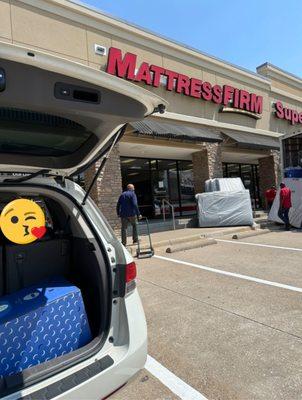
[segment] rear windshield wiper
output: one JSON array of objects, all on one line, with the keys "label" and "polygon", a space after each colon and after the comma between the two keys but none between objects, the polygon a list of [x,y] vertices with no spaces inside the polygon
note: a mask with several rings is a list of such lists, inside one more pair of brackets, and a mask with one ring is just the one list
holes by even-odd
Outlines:
[{"label": "rear windshield wiper", "polygon": [[5,183],[19,183],[27,181],[40,175],[43,175],[48,173],[52,170],[48,169],[43,169],[36,172],[19,177],[14,179],[15,178],[7,178],[2,181]]}]

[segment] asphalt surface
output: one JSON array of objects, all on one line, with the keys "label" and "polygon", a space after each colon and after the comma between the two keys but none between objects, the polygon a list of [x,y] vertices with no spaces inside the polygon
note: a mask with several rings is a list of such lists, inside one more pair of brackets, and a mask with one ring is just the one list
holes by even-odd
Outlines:
[{"label": "asphalt surface", "polygon": [[[149,355],[183,382],[209,400],[272,400],[302,400],[302,289],[302,232],[295,231],[287,232],[279,231],[236,241],[222,242],[205,248],[190,250],[164,256],[170,259],[155,258],[138,261],[138,285],[147,318],[149,338]],[[146,400],[192,399],[197,397],[176,394],[174,389],[170,390],[166,381],[145,369],[135,379],[114,395],[112,399]],[[278,246],[291,248],[285,249],[264,246]],[[196,266],[185,265],[180,262],[191,263]],[[210,270],[201,269],[197,266],[210,268]]]}]

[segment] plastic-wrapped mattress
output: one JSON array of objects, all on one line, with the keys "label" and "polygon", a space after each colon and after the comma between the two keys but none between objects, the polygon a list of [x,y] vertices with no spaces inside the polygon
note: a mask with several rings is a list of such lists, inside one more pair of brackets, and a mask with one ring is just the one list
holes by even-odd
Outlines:
[{"label": "plastic-wrapped mattress", "polygon": [[209,179],[205,181],[205,192],[210,192],[219,191],[219,184],[218,179]]},{"label": "plastic-wrapped mattress", "polygon": [[231,226],[253,225],[253,216],[249,191],[247,190],[243,190],[235,192],[223,191],[225,192],[219,191],[197,194],[196,198],[198,205],[198,211],[199,227]]},{"label": "plastic-wrapped mattress", "polygon": [[222,192],[231,191],[241,191],[245,190],[245,188],[241,180],[241,178],[237,177],[239,178],[218,178],[210,179],[205,182],[205,192],[224,191]]}]

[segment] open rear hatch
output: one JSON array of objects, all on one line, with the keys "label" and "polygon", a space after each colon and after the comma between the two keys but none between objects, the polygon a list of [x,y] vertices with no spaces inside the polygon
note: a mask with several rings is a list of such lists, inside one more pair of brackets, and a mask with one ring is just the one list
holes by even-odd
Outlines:
[{"label": "open rear hatch", "polygon": [[[127,122],[140,120],[154,112],[162,110],[166,104],[163,100],[149,92],[128,82],[80,64],[10,44],[0,42],[0,172],[36,173],[45,169],[50,175],[70,176],[86,168],[110,149]],[[61,355],[54,361],[50,358],[47,365],[41,357],[39,364],[21,371],[19,375],[13,372],[11,376],[0,376],[0,396],[25,387],[57,373],[60,360],[62,370],[94,354],[104,336],[106,321],[110,321],[110,302],[112,280],[111,271],[104,248],[105,243],[101,243],[89,221],[81,209],[74,210],[77,205],[73,198],[49,188],[19,181],[14,177],[14,185],[4,181],[0,188],[0,202],[5,206],[10,201],[21,197],[36,201],[33,196],[42,199],[55,222],[44,238],[26,246],[18,245],[0,236],[0,274],[3,268],[3,286],[0,280],[0,300],[7,296],[20,296],[27,301],[28,294],[19,291],[35,283],[41,271],[47,272],[47,279],[58,273],[65,279],[52,285],[50,293],[68,287],[68,295],[64,292],[62,296],[74,296],[80,288],[91,332],[83,347],[69,354]],[[83,226],[78,226],[79,215]],[[15,223],[13,215],[10,222]],[[46,269],[41,270],[41,263]],[[98,321],[95,314],[100,316]]]},{"label": "open rear hatch", "polygon": [[133,84],[92,68],[50,55],[10,44],[0,42],[0,171],[31,172],[47,169],[53,174],[69,176],[86,167],[102,155],[109,146],[115,135],[127,122],[140,120],[154,112],[164,109],[165,101],[149,92]]}]

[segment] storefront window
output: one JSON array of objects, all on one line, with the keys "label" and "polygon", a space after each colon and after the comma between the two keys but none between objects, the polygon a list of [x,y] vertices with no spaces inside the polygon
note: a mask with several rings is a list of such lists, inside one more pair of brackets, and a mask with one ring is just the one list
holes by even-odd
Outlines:
[{"label": "storefront window", "polygon": [[[173,205],[176,212],[179,212],[179,197],[178,193],[177,170],[177,162],[172,160],[156,160],[156,165],[154,162],[153,165],[157,167],[153,169],[151,175],[152,184],[152,188],[154,207],[155,207],[154,212],[155,216],[161,216],[163,209],[163,200],[167,200],[169,202]],[[165,203],[165,211],[167,215],[171,215],[171,208]]]},{"label": "storefront window", "polygon": [[195,211],[196,207],[195,195],[192,165],[192,162],[184,161],[178,161],[179,177],[180,199],[181,203],[182,215],[191,214]]},{"label": "storefront window", "polygon": [[121,164],[122,180],[123,190],[127,189],[126,188],[127,184],[131,183],[135,185],[138,202],[140,206],[140,211],[142,215],[148,215],[152,212],[153,208],[153,204],[152,195],[150,188],[150,177],[151,179],[150,161],[149,159],[137,158],[129,158],[121,157]]},{"label": "storefront window", "polygon": [[250,190],[251,199],[253,208],[257,209],[261,208],[261,202],[259,188],[259,182],[258,165],[249,164],[227,163],[223,163],[223,177],[240,177],[246,189]]},{"label": "storefront window", "polygon": [[[124,189],[128,183],[133,183],[135,186],[141,213],[150,218],[161,218],[163,213],[163,200],[166,200],[174,206],[175,215],[178,216],[193,214],[196,208],[194,195],[194,191],[192,167],[192,162],[186,161],[152,159],[132,158],[121,157],[121,164],[123,185]],[[165,204],[165,211],[167,216],[171,216],[171,208]]]},{"label": "storefront window", "polygon": [[284,164],[284,168],[291,168],[302,167],[302,134],[300,134],[292,138],[285,139],[283,142],[283,147],[284,161],[283,159]]},{"label": "storefront window", "polygon": [[231,177],[229,178],[237,177],[241,177],[240,168],[240,164],[232,163],[230,163],[226,165],[227,168],[226,177]]}]

